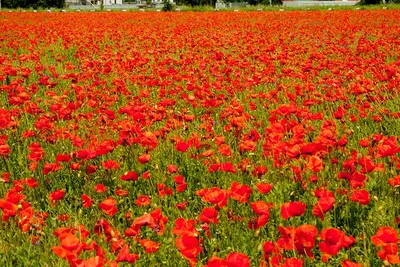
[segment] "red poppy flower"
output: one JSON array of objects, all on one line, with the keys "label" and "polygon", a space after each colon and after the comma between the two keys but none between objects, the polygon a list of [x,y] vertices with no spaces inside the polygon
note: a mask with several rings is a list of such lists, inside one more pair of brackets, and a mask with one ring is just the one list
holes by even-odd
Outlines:
[{"label": "red poppy flower", "polygon": [[251,218],[248,222],[248,228],[251,230],[256,230],[266,225],[268,222],[270,215],[268,214],[264,214],[266,215],[261,215],[257,217],[253,218]]},{"label": "red poppy flower", "polygon": [[232,182],[231,187],[229,191],[229,197],[242,203],[243,203],[247,202],[252,192],[252,190],[249,186],[245,185],[242,185],[236,182]]},{"label": "red poppy flower", "polygon": [[185,152],[189,149],[190,145],[191,144],[181,141],[179,141],[176,145],[175,147],[177,151],[181,152]]},{"label": "red poppy flower", "polygon": [[[8,183],[9,181],[10,173],[4,172],[6,173],[2,173],[0,180],[1,181],[5,183]],[[28,180],[30,179],[29,177]]]},{"label": "red poppy flower", "polygon": [[[158,208],[149,214],[147,213],[135,219],[133,223],[130,227],[131,231],[130,230],[129,234],[137,235],[139,232],[140,228],[144,226],[148,226],[159,235],[163,234],[165,230],[165,225],[168,220],[168,218],[162,215],[161,210],[162,209]],[[127,234],[127,232],[124,233]]]},{"label": "red poppy flower", "polygon": [[214,151],[212,150],[207,150],[205,151],[201,154],[202,156],[207,158],[213,156],[214,155]]},{"label": "red poppy flower", "polygon": [[255,176],[259,178],[260,178],[265,174],[267,173],[268,169],[267,167],[263,166],[257,166],[252,173],[254,177]]},{"label": "red poppy flower", "polygon": [[215,140],[215,145],[218,146],[219,146],[225,142],[225,137],[223,136],[217,136],[213,139]]},{"label": "red poppy flower", "polygon": [[256,143],[254,141],[250,140],[245,140],[245,141],[239,144],[239,148],[240,152],[246,152],[244,151],[253,152],[256,150]]},{"label": "red poppy flower", "polygon": [[99,206],[105,214],[106,214],[111,217],[115,215],[118,211],[117,207],[116,206],[116,200],[112,198],[108,197],[103,202],[99,204]]},{"label": "red poppy flower", "polygon": [[[318,151],[322,151],[326,150],[325,146],[323,144],[317,143],[311,143],[303,145],[300,149],[301,154],[306,155],[313,155],[317,153]],[[318,163],[318,160],[320,158],[314,158]],[[311,164],[312,166],[312,163]]]},{"label": "red poppy flower", "polygon": [[269,241],[265,241],[267,242],[264,242],[263,247],[264,260],[268,260],[268,259],[272,254],[273,252],[275,247],[273,242]]},{"label": "red poppy flower", "polygon": [[[11,152],[10,148],[8,144],[4,144],[0,143],[0,156],[4,158],[8,156]],[[28,158],[29,160],[29,155]]]},{"label": "red poppy flower", "polygon": [[78,163],[71,163],[70,165],[70,169],[73,170],[79,170],[80,168],[80,164]]},{"label": "red poppy flower", "polygon": [[393,187],[400,186],[400,175],[397,176],[393,178],[388,179],[388,184]]},{"label": "red poppy flower", "polygon": [[82,261],[82,265],[86,267],[96,267],[101,266],[102,263],[101,258],[100,256],[96,256],[94,257],[93,257],[86,259]]},{"label": "red poppy flower", "polygon": [[169,173],[176,173],[178,171],[178,167],[174,165],[170,164],[167,166],[167,168]]},{"label": "red poppy flower", "polygon": [[26,185],[30,188],[34,188],[38,186],[40,184],[33,178],[30,178],[26,179]]},{"label": "red poppy flower", "polygon": [[302,267],[303,265],[303,260],[301,259],[291,258],[289,258],[285,260],[282,266],[287,267]]},{"label": "red poppy flower", "polygon": [[389,137],[391,138],[384,137],[384,138],[383,142],[379,143],[376,148],[376,151],[375,158],[379,158],[388,157],[392,156],[400,152],[400,149],[397,144],[397,137]]},{"label": "red poppy flower", "polygon": [[58,189],[54,192],[50,193],[49,198],[50,202],[54,205],[56,201],[57,201],[61,200],[64,196],[65,194],[65,190],[62,190]]},{"label": "red poppy flower", "polygon": [[179,210],[185,210],[188,203],[188,201],[184,201],[186,202],[177,203],[176,206]]},{"label": "red poppy flower", "polygon": [[176,188],[176,190],[178,193],[183,192],[187,189],[187,183],[181,183],[183,184],[179,184]]},{"label": "red poppy flower", "polygon": [[399,241],[398,234],[396,230],[392,228],[387,226],[383,226],[378,229],[375,235],[371,237],[371,239],[375,246],[379,246],[378,247],[386,245],[390,243],[398,243]]},{"label": "red poppy flower", "polygon": [[21,136],[23,138],[28,138],[33,137],[37,134],[33,131],[31,130],[26,130],[26,132],[25,130]]},{"label": "red poppy flower", "polygon": [[361,172],[363,173],[367,173],[371,172],[375,170],[375,166],[371,158],[372,157],[367,156],[363,156],[358,160],[358,164],[362,167]]},{"label": "red poppy flower", "polygon": [[323,169],[324,165],[322,160],[317,156],[311,156],[309,159],[307,166],[307,168],[313,172],[319,172]]},{"label": "red poppy flower", "polygon": [[350,236],[346,236],[341,230],[334,228],[326,228],[328,229],[323,229],[320,234],[320,237],[323,241],[319,243],[319,247],[321,251],[325,254],[334,256],[338,253],[340,249],[344,248],[348,248],[354,244],[355,244],[355,240],[354,238]]},{"label": "red poppy flower", "polygon": [[55,246],[51,248],[52,252],[56,254],[56,255],[62,259],[67,259],[67,255],[71,255],[74,256],[70,251],[69,254],[67,250],[66,250],[61,246]]},{"label": "red poppy flower", "polygon": [[209,172],[214,172],[220,169],[220,164],[213,164],[209,166],[208,171]]},{"label": "red poppy flower", "polygon": [[56,157],[56,163],[61,162],[69,162],[71,159],[71,157],[65,154],[58,154]]},{"label": "red poppy flower", "polygon": [[271,190],[273,187],[273,185],[272,184],[264,183],[257,183],[256,186],[259,192],[263,194],[268,194]]},{"label": "red poppy flower", "polygon": [[139,177],[137,173],[132,171],[128,171],[130,172],[127,172],[123,175],[122,175],[120,179],[124,181],[134,181],[138,180],[138,176]]},{"label": "red poppy flower", "polygon": [[155,242],[151,240],[149,240],[143,239],[139,241],[143,248],[145,248],[145,252],[148,253],[154,253],[158,250],[161,245],[161,244]]},{"label": "red poppy flower", "polygon": [[218,148],[219,149],[217,149],[219,153],[223,156],[224,156],[228,157],[231,156],[231,150],[229,145],[225,144],[221,144]]},{"label": "red poppy flower", "polygon": [[57,163],[45,163],[43,169],[42,173],[46,175],[52,172],[55,172],[62,169],[62,168],[64,168]]},{"label": "red poppy flower", "polygon": [[353,202],[357,202],[363,205],[368,205],[370,201],[370,199],[369,194],[367,190],[355,190],[351,195],[350,197]]},{"label": "red poppy flower", "polygon": [[183,218],[179,218],[175,221],[175,225],[173,229],[172,228],[172,233],[179,236],[186,236],[184,235],[191,236],[195,236],[195,237],[199,235],[199,232],[196,230],[195,225],[195,220],[189,219],[190,220],[186,220]]},{"label": "red poppy flower", "polygon": [[67,250],[72,251],[78,248],[78,247],[80,243],[79,239],[73,234],[69,234],[65,235],[60,238],[61,244],[62,247]]},{"label": "red poppy flower", "polygon": [[157,136],[154,133],[150,132],[144,132],[140,139],[140,144],[144,147],[149,147],[151,151],[152,150],[156,148],[158,144]]},{"label": "red poppy flower", "polygon": [[176,246],[181,253],[184,258],[188,260],[191,266],[195,266],[197,262],[197,258],[196,258],[200,253],[202,249],[203,248],[199,245],[199,241],[196,237],[185,235],[181,238],[176,238],[175,241]]},{"label": "red poppy flower", "polygon": [[181,175],[177,175],[173,177],[175,183],[180,184],[184,183],[185,180],[183,176]]},{"label": "red poppy flower", "polygon": [[248,256],[244,254],[236,252],[231,252],[233,253],[228,254],[225,259],[227,266],[228,267],[250,267],[250,260]]},{"label": "red poppy flower", "polygon": [[177,192],[181,192],[185,191],[187,187],[187,183],[185,181],[183,176],[179,175],[175,176],[174,177],[174,181],[177,185],[176,190]]},{"label": "red poppy flower", "polygon": [[258,201],[250,203],[250,205],[254,212],[255,213],[258,215],[269,215],[269,210],[271,206],[271,204],[269,204],[264,201]]},{"label": "red poppy flower", "polygon": [[260,139],[260,136],[256,129],[252,129],[249,133],[244,135],[244,140],[250,140],[256,142]]},{"label": "red poppy flower", "polygon": [[97,184],[94,188],[97,193],[102,193],[106,191],[107,191],[107,187],[106,187],[102,184]]},{"label": "red poppy flower", "polygon": [[341,263],[341,267],[362,267],[362,264],[356,263],[351,261],[347,259],[347,260],[342,261]]},{"label": "red poppy flower", "polygon": [[69,219],[69,215],[67,214],[61,214],[58,216],[58,220],[61,221],[68,221]]},{"label": "red poppy flower", "polygon": [[158,194],[161,198],[162,198],[168,195],[173,195],[173,191],[172,188],[166,187],[166,185],[164,184],[157,184]]},{"label": "red poppy flower", "polygon": [[148,163],[150,161],[151,157],[149,154],[144,154],[138,157],[138,159],[139,163],[144,164]]},{"label": "red poppy flower", "polygon": [[118,196],[126,196],[128,195],[128,191],[126,190],[120,189],[122,188],[117,187],[115,190],[115,194]]},{"label": "red poppy flower", "polygon": [[139,255],[131,253],[129,253],[129,249],[128,245],[124,245],[119,252],[118,256],[117,256],[116,260],[117,264],[119,262],[127,262],[131,264],[133,264],[139,259]]},{"label": "red poppy flower", "polygon": [[199,220],[200,220],[204,223],[212,223],[217,224],[218,222],[218,210],[214,209],[216,208],[208,207],[210,208],[205,208],[203,209],[201,215],[200,213]]},{"label": "red poppy flower", "polygon": [[240,129],[244,127],[246,123],[246,119],[247,120],[245,116],[241,116],[237,117],[234,117],[229,119],[229,121],[233,127],[238,128]]},{"label": "red poppy flower", "polygon": [[333,197],[321,197],[316,204],[313,209],[313,215],[318,217],[322,220],[324,220],[324,214],[333,208],[333,207],[335,203],[335,198]]},{"label": "red poppy flower", "polygon": [[113,160],[108,160],[102,163],[105,170],[117,170],[119,168],[119,164]]},{"label": "red poppy flower", "polygon": [[301,216],[305,213],[307,205],[299,201],[294,202],[284,203],[281,208],[281,214],[283,219],[285,220],[291,217],[297,216]]},{"label": "red poppy flower", "polygon": [[93,205],[93,203],[92,199],[88,196],[84,194],[81,195],[82,203],[83,207],[87,208]]},{"label": "red poppy flower", "polygon": [[220,166],[220,171],[225,172],[230,172],[234,174],[236,173],[236,170],[233,164],[228,162],[224,162],[226,163],[221,163]]},{"label": "red poppy flower", "polygon": [[400,264],[400,259],[398,255],[398,245],[396,244],[390,243],[382,247],[382,249],[377,252],[377,254],[380,259],[384,261],[386,261],[390,264]]},{"label": "red poppy flower", "polygon": [[280,236],[276,242],[277,245],[281,248],[285,250],[294,250],[295,248],[295,241],[296,228],[292,227],[286,227],[278,226],[278,230],[280,234]]},{"label": "red poppy flower", "polygon": [[150,198],[148,196],[143,195],[139,196],[136,200],[135,203],[137,206],[146,206],[150,205]]},{"label": "red poppy flower", "polygon": [[8,221],[9,217],[11,217],[16,216],[18,208],[18,205],[9,201],[2,199],[0,199],[0,209],[1,209],[3,213],[2,216],[2,220],[6,222]]},{"label": "red poppy flower", "polygon": [[212,256],[207,262],[207,265],[203,266],[204,267],[227,267],[227,264],[225,260],[217,257],[216,256]]},{"label": "red poppy flower", "polygon": [[151,173],[148,171],[147,171],[143,173],[142,176],[143,179],[147,179],[151,178]]},{"label": "red poppy flower", "polygon": [[90,164],[88,165],[87,165],[86,169],[86,173],[89,174],[93,174],[97,171],[98,167],[94,165]]},{"label": "red poppy flower", "polygon": [[45,153],[40,144],[35,142],[33,142],[28,148],[30,150],[30,154],[27,157],[28,160],[35,161],[39,161],[43,160]]},{"label": "red poppy flower", "polygon": [[221,208],[227,205],[227,201],[228,195],[226,191],[218,188],[216,187],[212,187],[214,188],[206,189],[205,188],[205,192],[202,196],[202,200],[209,203],[217,205]]},{"label": "red poppy flower", "polygon": [[302,225],[296,228],[295,236],[295,240],[294,244],[298,253],[301,254],[305,254],[309,257],[312,258],[314,257],[311,251],[312,249],[315,245],[316,239],[317,234],[318,236],[318,231],[316,227],[312,225]]}]

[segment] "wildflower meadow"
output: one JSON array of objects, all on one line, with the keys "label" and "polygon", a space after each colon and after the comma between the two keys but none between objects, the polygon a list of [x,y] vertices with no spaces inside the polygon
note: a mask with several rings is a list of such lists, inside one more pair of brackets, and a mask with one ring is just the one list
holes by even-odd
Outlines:
[{"label": "wildflower meadow", "polygon": [[0,18],[0,266],[68,266],[81,267],[128,266],[279,267],[320,266],[365,267],[399,265],[400,201],[400,151],[398,138],[400,129],[400,10],[357,10],[261,12],[56,12],[1,12]]}]

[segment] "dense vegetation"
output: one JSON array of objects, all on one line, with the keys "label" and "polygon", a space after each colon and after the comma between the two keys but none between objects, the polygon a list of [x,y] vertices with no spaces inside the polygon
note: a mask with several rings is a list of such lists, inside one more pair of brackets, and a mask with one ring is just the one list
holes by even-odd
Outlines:
[{"label": "dense vegetation", "polygon": [[0,13],[0,266],[67,266],[96,267],[132,263],[138,266],[206,266],[211,267],[288,266],[387,266],[399,264],[400,182],[400,149],[399,145],[400,113],[400,12],[395,10],[355,11],[244,12],[132,12],[42,13],[24,12]]},{"label": "dense vegetation", "polygon": [[40,8],[48,8],[52,7],[57,8],[63,8],[65,5],[65,0],[1,0],[2,6],[2,7],[7,8],[33,8],[35,9]]}]

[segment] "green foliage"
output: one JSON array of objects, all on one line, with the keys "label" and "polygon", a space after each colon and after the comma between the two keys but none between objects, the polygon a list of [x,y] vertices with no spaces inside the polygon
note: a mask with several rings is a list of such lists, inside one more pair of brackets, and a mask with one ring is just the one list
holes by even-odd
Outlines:
[{"label": "green foliage", "polygon": [[380,0],[361,0],[360,3],[362,5],[377,5],[382,3],[382,1]]},{"label": "green foliage", "polygon": [[249,0],[248,3],[248,4],[252,5],[256,5],[260,4],[261,1],[259,0]]},{"label": "green foliage", "polygon": [[[282,0],[249,0],[245,1],[243,0],[243,2],[247,2],[249,5],[254,6],[260,6],[258,5],[267,6],[274,5],[274,6],[278,5],[282,5]],[[237,0],[225,0],[225,2],[230,3],[234,3],[239,1]]]},{"label": "green foliage", "polygon": [[[69,13],[58,16],[38,12],[35,16],[20,12],[1,13],[0,64],[0,122],[12,121],[9,127],[0,130],[0,202],[13,193],[11,206],[18,214],[7,222],[0,221],[0,266],[69,266],[66,260],[57,256],[51,248],[71,247],[54,234],[56,230],[76,232],[80,249],[86,246],[76,263],[99,254],[111,262],[117,259],[112,246],[120,236],[131,252],[141,255],[134,266],[189,266],[177,246],[177,236],[172,230],[178,218],[194,220],[200,247],[197,266],[204,266],[212,256],[224,258],[229,253],[239,251],[251,259],[251,266],[260,266],[264,255],[264,241],[277,242],[283,236],[278,227],[316,226],[318,233],[332,226],[357,239],[354,246],[341,250],[326,263],[322,262],[321,237],[312,240],[314,260],[291,248],[281,255],[304,260],[304,266],[341,266],[341,261],[348,259],[374,266],[387,264],[375,254],[383,248],[374,246],[371,238],[379,226],[399,227],[395,220],[400,214],[398,202],[399,188],[389,186],[388,179],[398,175],[398,130],[399,84],[398,15],[392,11],[314,12],[254,12],[258,7],[242,7],[239,12],[214,12],[180,15],[144,13],[143,19],[136,19],[134,13],[88,14]],[[209,238],[200,222],[200,211],[213,205],[196,193],[214,187],[228,199],[226,205],[218,208],[218,224],[209,224]],[[123,235],[132,222],[160,207],[168,220],[164,234],[146,224],[136,238]],[[316,192],[320,187],[331,191],[337,199],[333,208],[327,212],[323,220],[313,214],[314,206],[321,210]],[[258,218],[250,205],[260,200],[271,206],[268,224],[256,230],[249,230],[248,223]],[[365,188],[372,197],[367,205],[353,202],[351,195],[360,184],[361,169],[375,163],[378,169],[365,174]],[[284,219],[281,213],[284,203],[296,201],[306,204],[307,208],[303,215]],[[32,142],[38,142],[46,153],[36,169],[29,167]],[[253,189],[247,203],[232,198],[241,191],[231,189],[234,181]],[[110,196],[116,200],[119,212],[112,216],[106,215],[98,204]],[[44,175],[43,164],[58,162],[58,154],[71,155],[71,162],[60,161],[61,170]],[[209,164],[228,161],[238,167],[238,173],[210,171]],[[145,253],[139,242],[139,237],[162,244],[156,254]],[[94,233],[97,220],[108,220],[113,229],[108,237]],[[262,136],[253,151],[242,151],[241,141],[257,139],[250,129],[254,129]],[[325,165],[316,173],[309,166],[310,153],[318,153]],[[65,189],[66,196],[54,205],[49,197],[56,189]],[[179,152],[176,148],[178,137],[191,142],[187,152]],[[245,125],[230,130],[238,114],[248,117]],[[187,190],[175,193],[179,174],[187,181]],[[120,178],[130,169],[138,174],[139,179],[127,181]],[[148,207],[135,204],[141,194],[152,198]],[[148,147],[150,132],[157,132],[158,145],[154,148]],[[223,155],[217,140],[222,137],[232,153]],[[151,162],[142,165],[136,158],[143,153],[151,153]],[[256,186],[261,183],[275,185],[269,193],[261,193]],[[93,197],[93,207],[83,207],[82,193]],[[104,162],[112,159],[120,164],[119,169],[106,169]],[[160,195],[161,184],[173,189],[174,195]],[[384,157],[377,155],[392,145],[395,155]],[[41,130],[40,118],[51,118],[51,125]],[[263,176],[253,172],[257,166],[266,166],[268,170]],[[21,229],[28,216],[32,216],[29,232]],[[27,177],[34,177],[38,184],[35,188],[28,187]],[[39,213],[49,213],[42,228],[39,223]],[[301,149],[313,144],[322,151],[316,152]],[[339,179],[339,174],[348,170],[353,178]],[[306,60],[313,60],[312,72],[303,66]],[[84,232],[77,225],[82,225],[90,232],[89,239],[83,238]],[[207,11],[212,6],[206,5],[191,8],[198,11]],[[2,158],[8,149],[1,143],[4,138],[12,153]],[[100,182],[107,188],[105,192],[94,190]],[[187,209],[178,209],[175,205],[187,201]],[[178,172],[168,171],[169,163],[178,167]],[[285,153],[280,157],[269,154],[269,150]],[[371,155],[371,164],[360,158],[364,155]],[[11,174],[9,183],[2,176],[6,171]],[[88,173],[89,164],[97,168],[95,173]],[[281,158],[285,160],[281,167],[274,163]],[[24,137],[28,130],[33,130],[34,136]],[[366,6],[361,9],[383,8],[379,6]],[[99,143],[108,139],[107,148]],[[72,162],[83,165],[72,169]],[[27,69],[33,71],[28,77],[24,74]],[[262,10],[279,10],[268,6]],[[312,7],[319,11],[328,7]],[[101,24],[93,26],[101,16]],[[116,191],[126,190],[127,196]],[[358,25],[356,34],[352,25]]]},{"label": "green foliage", "polygon": [[217,0],[178,0],[176,1],[177,5],[185,5],[193,7],[196,6],[207,6],[215,7],[216,1]]},{"label": "green foliage", "polygon": [[[273,5],[282,5],[282,0],[272,0],[271,3]],[[267,4],[269,3],[265,3],[265,1],[262,3]]]},{"label": "green foliage", "polygon": [[34,9],[41,8],[52,8],[50,7],[57,8],[63,8],[65,5],[65,0],[3,0],[1,5],[5,8],[36,8]]},{"label": "green foliage", "polygon": [[163,5],[162,11],[167,12],[168,12],[172,11],[173,7],[172,3],[168,0],[164,0],[163,3],[164,7]]}]

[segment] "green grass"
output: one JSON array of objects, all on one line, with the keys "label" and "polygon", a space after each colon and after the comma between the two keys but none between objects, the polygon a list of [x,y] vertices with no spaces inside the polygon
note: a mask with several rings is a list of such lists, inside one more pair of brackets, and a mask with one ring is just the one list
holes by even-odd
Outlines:
[{"label": "green grass", "polygon": [[[375,159],[377,147],[390,137],[398,137],[400,121],[389,114],[399,111],[398,84],[398,10],[383,11],[378,5],[378,10],[331,12],[241,12],[219,12],[159,14],[110,12],[106,14],[69,12],[63,16],[44,14],[2,13],[0,20],[0,59],[0,87],[1,121],[11,120],[13,124],[0,129],[0,145],[7,144],[11,152],[0,159],[0,174],[10,173],[10,183],[0,182],[0,200],[4,198],[25,179],[33,176],[39,185],[34,188],[23,186],[24,203],[18,201],[18,213],[29,203],[38,219],[38,212],[49,214],[43,225],[33,220],[28,231],[22,232],[18,225],[25,217],[20,214],[0,223],[0,266],[69,266],[51,250],[62,242],[53,233],[63,227],[72,229],[82,225],[90,232],[87,243],[96,242],[104,251],[105,260],[114,261],[117,257],[104,234],[96,235],[93,230],[100,219],[108,220],[115,236],[120,236],[131,252],[139,255],[137,266],[189,266],[174,242],[178,236],[172,233],[177,218],[194,219],[202,251],[197,256],[197,266],[204,266],[213,255],[223,258],[233,252],[241,252],[251,260],[251,266],[259,266],[263,256],[263,244],[267,241],[276,242],[281,236],[277,227],[298,227],[305,224],[316,226],[319,235],[323,229],[334,227],[355,238],[356,243],[348,249],[343,248],[325,264],[318,245],[322,241],[318,234],[311,259],[293,250],[282,251],[279,255],[304,259],[304,266],[339,266],[345,258],[369,266],[380,266],[384,263],[376,254],[379,249],[370,240],[382,225],[398,230],[395,220],[400,214],[398,206],[399,188],[389,186],[387,180],[399,174],[398,155]],[[196,192],[214,187],[229,191],[233,181],[248,186],[253,190],[247,202],[241,203],[230,198],[225,206],[219,207],[218,224],[209,224],[209,238],[198,218],[204,208],[217,206],[203,200]],[[163,235],[147,226],[142,228],[138,239],[150,239],[162,245],[156,253],[147,255],[136,238],[123,236],[134,220],[159,208],[168,219]],[[340,172],[361,172],[360,156],[370,156],[374,164],[384,164],[385,170],[368,172],[364,188],[369,192],[370,201],[366,206],[352,201],[349,181],[337,179]],[[305,154],[290,158],[289,149],[303,146],[312,142],[326,144],[326,150],[315,153],[324,162],[321,170],[313,172],[308,164],[312,156]],[[335,195],[335,204],[323,220],[313,215],[313,208],[318,200],[314,191],[324,187]],[[249,204],[258,201],[271,203],[269,222],[258,230],[249,230],[247,223],[257,217]],[[280,209],[283,203],[300,201],[307,205],[304,215],[283,220]],[[39,143],[45,154],[35,170],[30,169],[29,146],[34,142]],[[104,155],[99,152],[91,159],[83,160],[78,157],[83,150],[100,151],[100,143],[107,140],[116,147]],[[61,162],[62,169],[45,175],[43,171],[45,163],[54,163],[58,154],[71,155],[71,162]],[[245,137],[253,128],[261,135],[253,151],[240,151]],[[114,197],[118,211],[114,216],[107,216],[98,205],[107,197]],[[210,164],[229,162],[235,166],[236,173],[209,170]],[[156,134],[158,145],[152,150],[141,139],[146,131]],[[231,156],[222,156],[216,141],[222,135],[231,151]],[[177,152],[175,140],[179,138],[192,143],[187,152]],[[184,192],[177,192],[174,176],[180,174],[188,185]],[[275,185],[269,194],[261,194],[255,186],[261,182]],[[58,189],[65,190],[65,196],[54,204],[50,202],[49,195]],[[150,196],[151,205],[139,208],[134,201],[141,195]],[[119,178],[129,171],[135,171],[139,176],[138,181],[124,181]],[[115,170],[106,170],[102,164],[107,160],[115,160],[120,166]],[[81,194],[90,195],[95,205],[84,209]],[[171,188],[174,194],[161,197],[159,193],[158,184]],[[341,120],[334,117],[338,106],[345,106],[346,113]],[[150,163],[140,164],[137,157],[146,153],[151,155]],[[259,177],[252,173],[259,166],[267,167],[268,171]],[[246,122],[235,130],[235,118],[246,116]],[[78,258],[87,259],[96,255],[94,251],[84,251]],[[45,75],[57,85],[44,85],[39,82]],[[41,130],[37,122],[45,118],[50,126]],[[101,183],[107,188],[105,193],[96,192],[95,186]],[[26,130],[34,130],[35,136],[27,138],[21,137]],[[176,165],[179,171],[174,174],[168,172],[168,164]],[[33,71],[29,78],[24,78],[22,72],[26,67]],[[345,169],[345,161],[353,160],[354,170]],[[360,145],[360,141],[368,138],[373,139],[366,148]],[[344,148],[335,143],[343,137],[348,139]],[[176,203],[188,202],[185,210],[176,209]],[[389,65],[395,70],[395,75],[386,79]],[[127,190],[127,196],[116,195],[117,189]],[[196,115],[193,121],[184,121],[186,114]],[[98,168],[92,175],[86,171],[90,165]],[[79,170],[70,169],[70,163],[80,163]],[[68,106],[71,110],[71,117],[62,117]],[[27,96],[23,92],[30,97],[21,104],[16,100]],[[17,69],[17,75],[7,74],[11,68]],[[203,156],[209,150],[215,152],[212,157]],[[82,139],[83,147],[77,147],[77,138]],[[41,112],[30,111],[34,103]],[[68,215],[66,222],[59,219],[59,215]],[[124,130],[130,139],[123,142]],[[308,180],[313,174],[318,178],[313,182]],[[310,59],[311,69],[303,68]],[[231,220],[229,214],[243,219]],[[152,175],[147,180],[143,176],[147,172]],[[39,237],[32,245],[32,237]]]}]

